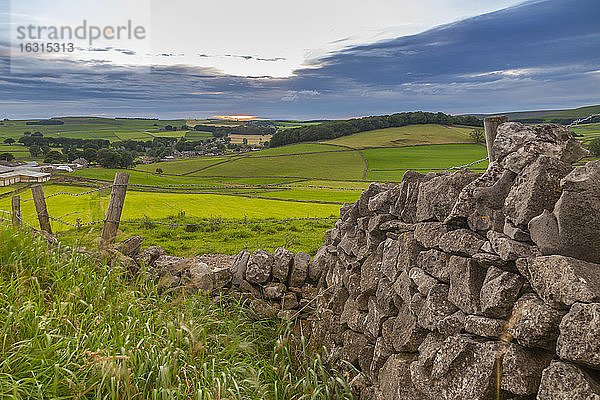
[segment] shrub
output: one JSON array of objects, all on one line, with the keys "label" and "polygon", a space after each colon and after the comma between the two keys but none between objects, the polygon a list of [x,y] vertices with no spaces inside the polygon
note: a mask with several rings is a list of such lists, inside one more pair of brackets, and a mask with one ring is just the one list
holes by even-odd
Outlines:
[{"label": "shrub", "polygon": [[596,138],[592,140],[589,145],[589,149],[591,153],[597,156],[600,156],[600,138]]}]

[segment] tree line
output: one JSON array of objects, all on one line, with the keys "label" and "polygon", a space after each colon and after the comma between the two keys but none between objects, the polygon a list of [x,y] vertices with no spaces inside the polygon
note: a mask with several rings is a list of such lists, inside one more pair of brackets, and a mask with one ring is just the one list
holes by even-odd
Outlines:
[{"label": "tree line", "polygon": [[463,125],[479,127],[483,127],[483,121],[474,116],[452,116],[440,112],[436,113],[423,112],[419,111],[380,116],[375,116],[339,121],[329,122],[317,125],[306,126],[276,131],[270,142],[270,147],[275,147],[302,142],[334,139],[340,137],[371,130],[420,124]]}]

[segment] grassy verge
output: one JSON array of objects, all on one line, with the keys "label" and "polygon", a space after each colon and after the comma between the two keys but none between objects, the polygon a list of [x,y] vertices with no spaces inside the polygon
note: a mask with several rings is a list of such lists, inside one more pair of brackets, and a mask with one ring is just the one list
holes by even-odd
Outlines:
[{"label": "grassy verge", "polygon": [[[302,251],[314,255],[323,242],[324,232],[334,226],[336,220],[311,220],[268,223],[255,223],[239,224],[240,220],[228,220],[233,223],[199,226],[171,226],[152,223],[144,223],[145,219],[139,219],[140,224],[120,224],[117,241],[136,235],[144,236],[144,246],[162,246],[170,254],[175,254],[185,256],[194,256],[204,254],[235,254],[244,249],[251,251],[260,248],[272,253],[277,247],[284,247],[294,252]],[[88,228],[73,229],[59,233],[61,240],[71,244],[77,244],[91,248],[97,248],[102,225],[96,225]],[[159,222],[185,224],[226,221],[217,218],[209,219],[198,219],[181,216],[173,216],[158,220]]]},{"label": "grassy verge", "polygon": [[120,269],[84,260],[80,256],[51,249],[42,241],[0,225],[0,386],[0,398],[29,399],[69,399],[78,398],[101,399],[336,399],[351,398],[343,381],[330,375],[323,367],[318,355],[310,355],[304,341],[291,340],[289,328],[273,321],[251,321],[245,305],[223,296],[212,298],[199,294],[183,297],[167,297],[158,294],[154,283],[129,279]]}]

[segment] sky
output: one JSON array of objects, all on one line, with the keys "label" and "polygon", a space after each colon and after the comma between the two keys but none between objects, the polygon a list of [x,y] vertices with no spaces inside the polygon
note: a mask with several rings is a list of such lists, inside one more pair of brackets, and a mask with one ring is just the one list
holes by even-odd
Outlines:
[{"label": "sky", "polygon": [[[265,0],[248,1],[146,0],[27,0],[0,0],[0,118],[37,118],[66,115],[95,115],[175,118],[198,118],[219,115],[253,115],[265,118],[306,119],[333,119],[419,110],[438,111],[459,114],[566,108],[600,103],[600,3],[596,0],[419,0],[308,0],[301,2]],[[58,52],[40,53],[42,43],[59,43]]]}]

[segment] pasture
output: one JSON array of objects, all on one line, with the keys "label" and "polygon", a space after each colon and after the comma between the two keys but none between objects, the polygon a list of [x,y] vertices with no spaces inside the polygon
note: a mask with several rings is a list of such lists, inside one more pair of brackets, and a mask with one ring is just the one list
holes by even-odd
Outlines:
[{"label": "pasture", "polygon": [[[341,145],[333,142],[304,143],[252,152],[211,157],[199,157],[142,165],[128,171],[130,179],[118,240],[138,233],[146,238],[145,245],[160,245],[172,253],[191,255],[215,252],[233,254],[244,248],[263,248],[272,250],[280,245],[314,254],[322,241],[324,231],[332,227],[343,203],[356,201],[372,180],[399,182],[407,168],[426,172],[468,163],[485,157],[485,147],[477,144],[430,144],[463,141],[470,128],[450,128],[439,126],[418,126],[366,132],[342,138],[347,144]],[[104,218],[109,196],[109,188],[101,191],[79,196],[58,195],[46,199],[50,215],[70,224],[100,221]],[[75,194],[86,192],[99,185],[109,185],[119,170],[91,168],[64,175],[64,179],[44,186],[46,196],[63,192]],[[102,224],[74,228],[52,220],[53,229],[67,241],[95,247]],[[38,227],[32,201],[26,201],[22,207],[25,223]],[[332,219],[251,223],[250,222],[307,217]],[[10,198],[1,198],[0,210],[10,210]],[[32,194],[27,190],[21,193],[22,199],[29,200]],[[195,133],[203,136],[204,132],[190,131],[187,137]],[[408,146],[403,143],[419,143],[423,146]]]},{"label": "pasture", "polygon": [[418,144],[464,143],[469,143],[473,142],[468,133],[476,128],[471,127],[465,128],[466,127],[445,126],[433,124],[426,125],[412,125],[400,127],[381,129],[358,133],[323,142],[324,143],[347,146],[355,148],[384,147],[393,147]]}]

